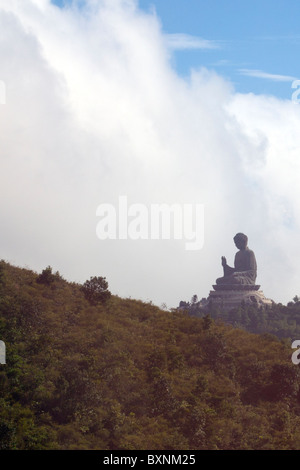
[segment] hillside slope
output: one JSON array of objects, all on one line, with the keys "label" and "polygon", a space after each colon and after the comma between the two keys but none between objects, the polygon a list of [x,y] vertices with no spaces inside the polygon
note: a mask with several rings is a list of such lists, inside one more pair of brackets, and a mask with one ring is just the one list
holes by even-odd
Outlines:
[{"label": "hillside slope", "polygon": [[180,302],[180,311],[184,310],[191,315],[201,318],[207,315],[207,309],[211,317],[216,320],[220,320],[227,324],[243,329],[252,333],[261,334],[267,333],[276,336],[281,339],[285,339],[291,342],[295,339],[300,338],[300,299],[296,295],[293,300],[286,305],[273,303],[270,307],[264,308],[257,306],[244,304],[237,308],[227,311],[217,307],[202,308],[201,302]]},{"label": "hillside slope", "polygon": [[49,285],[37,282],[38,275],[32,271],[15,267],[2,261],[0,267],[0,339],[5,341],[7,349],[7,365],[0,365],[0,449],[275,449],[300,449],[300,439],[297,432],[300,422],[299,368],[291,363],[291,346],[273,337],[255,335],[212,320],[209,316],[202,318],[195,318],[179,312],[166,312],[148,303],[113,296],[104,304],[92,305],[85,299],[80,285],[66,282],[57,274]]}]

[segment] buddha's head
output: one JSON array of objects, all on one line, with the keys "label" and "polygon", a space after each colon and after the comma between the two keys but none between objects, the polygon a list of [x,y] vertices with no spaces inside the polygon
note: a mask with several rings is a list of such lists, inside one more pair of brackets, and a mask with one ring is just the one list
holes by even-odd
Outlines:
[{"label": "buddha's head", "polygon": [[246,249],[248,241],[248,238],[245,234],[241,233],[237,233],[233,239],[235,244],[238,249],[242,250]]}]

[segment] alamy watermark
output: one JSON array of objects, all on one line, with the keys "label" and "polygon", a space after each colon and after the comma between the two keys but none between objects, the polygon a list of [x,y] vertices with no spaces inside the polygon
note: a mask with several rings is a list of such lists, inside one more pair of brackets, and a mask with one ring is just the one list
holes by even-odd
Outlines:
[{"label": "alamy watermark", "polygon": [[185,240],[185,249],[189,251],[196,250],[200,250],[204,244],[204,204],[150,204],[149,208],[145,204],[137,203],[128,205],[127,196],[119,196],[119,203],[117,208],[111,204],[100,204],[96,211],[96,216],[101,218],[96,227],[96,233],[99,239],[124,240],[128,239],[135,240],[168,240],[172,239],[179,240]]},{"label": "alamy watermark", "polygon": [[3,104],[3,105],[6,104],[6,86],[4,81],[0,80],[0,105]]},{"label": "alamy watermark", "polygon": [[[300,350],[298,349],[297,350],[293,352],[291,359],[293,363],[293,364],[297,365],[300,364]],[[294,340],[291,346],[292,349],[298,348],[300,348],[300,340]]]},{"label": "alamy watermark", "polygon": [[291,87],[294,89],[296,89],[292,94],[292,102],[296,104],[299,104],[300,102],[300,80],[294,80],[292,83]]},{"label": "alamy watermark", "polygon": [[6,364],[6,346],[4,342],[2,341],[0,341],[0,364]]}]

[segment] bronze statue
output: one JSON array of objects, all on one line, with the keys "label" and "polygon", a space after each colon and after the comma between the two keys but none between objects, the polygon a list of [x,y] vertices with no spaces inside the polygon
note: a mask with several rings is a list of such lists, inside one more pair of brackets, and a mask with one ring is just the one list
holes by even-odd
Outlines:
[{"label": "bronze statue", "polygon": [[248,237],[242,233],[237,233],[234,238],[234,242],[239,251],[236,253],[234,263],[234,268],[227,265],[226,257],[222,256],[221,261],[224,271],[224,277],[219,278],[215,281],[217,285],[232,285],[236,286],[241,285],[255,285],[255,282],[257,274],[257,266],[255,256],[253,251],[249,249],[247,245],[248,241]]}]

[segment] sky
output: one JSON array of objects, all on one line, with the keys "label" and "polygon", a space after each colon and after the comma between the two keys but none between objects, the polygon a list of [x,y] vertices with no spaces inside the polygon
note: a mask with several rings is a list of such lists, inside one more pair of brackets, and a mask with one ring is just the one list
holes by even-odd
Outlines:
[{"label": "sky", "polygon": [[[298,58],[300,42],[299,22],[300,12],[300,5],[298,0],[275,0],[254,0],[250,1],[228,0],[224,1],[216,0],[191,0],[187,2],[183,0],[139,0],[138,5],[144,12],[156,14],[164,34],[170,35],[169,40],[173,46],[172,65],[178,74],[184,77],[189,75],[191,68],[198,68],[202,66],[215,70],[233,83],[236,90],[244,93],[248,92],[270,94],[283,98],[289,99],[291,95],[291,82],[296,79],[300,79],[300,68]],[[62,0],[56,0],[52,2],[59,6],[70,3]]]},{"label": "sky", "polygon": [[[300,270],[298,260],[298,246],[300,222],[299,147],[300,105],[293,97],[292,83],[300,78],[298,51],[300,40],[299,14],[300,6],[297,1],[241,1],[161,0],[98,0],[58,2],[47,0],[0,0],[0,83],[5,86],[5,104],[0,100],[1,258],[17,265],[39,271],[50,265],[70,281],[83,282],[91,276],[106,276],[113,294],[176,307],[180,300],[190,300],[191,296],[207,297],[217,277],[222,275],[220,258],[223,254],[232,266],[235,250],[232,237],[238,232],[246,233],[257,258],[259,283],[268,298],[284,304],[300,293]],[[204,246],[198,251],[185,250],[185,240],[99,240],[96,235],[97,207],[105,203],[118,207],[119,197],[126,195],[129,204],[204,204]]]}]

